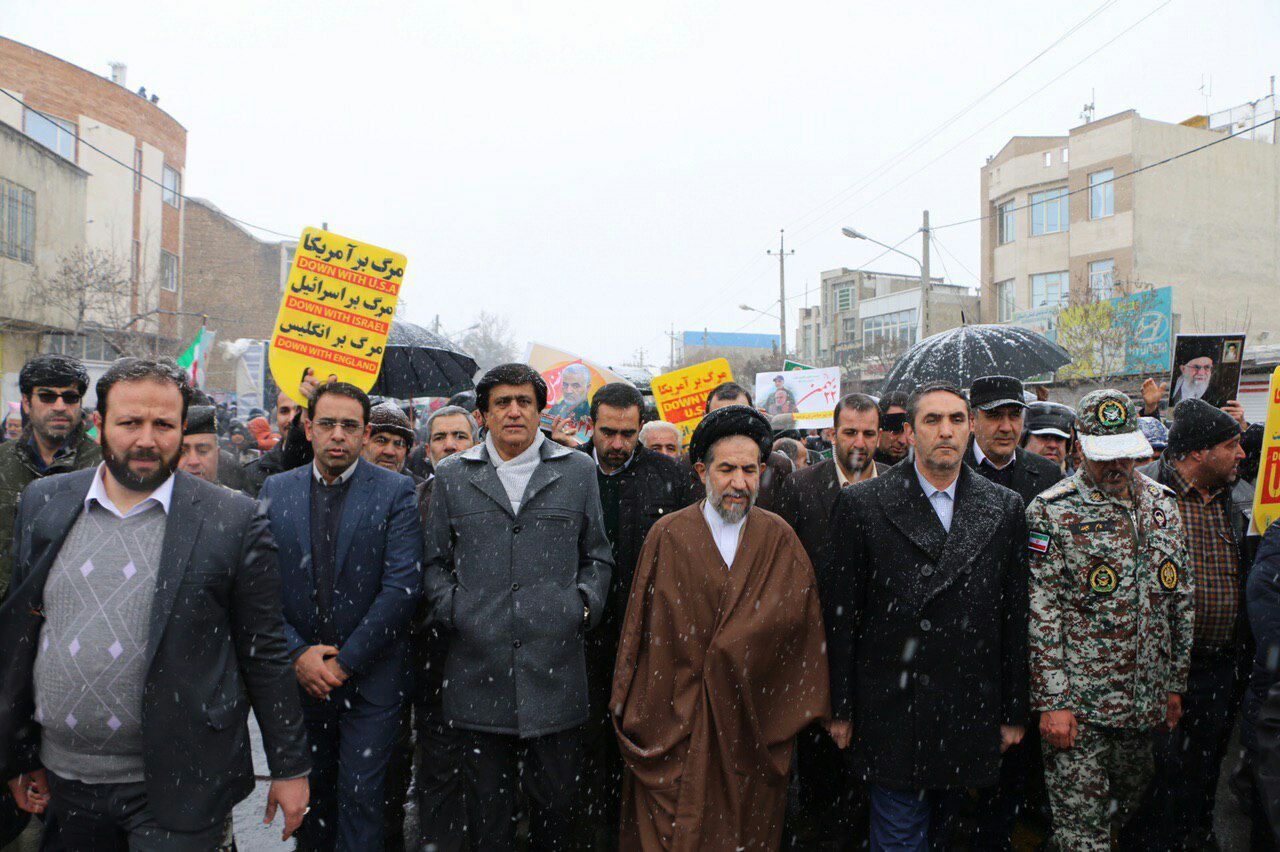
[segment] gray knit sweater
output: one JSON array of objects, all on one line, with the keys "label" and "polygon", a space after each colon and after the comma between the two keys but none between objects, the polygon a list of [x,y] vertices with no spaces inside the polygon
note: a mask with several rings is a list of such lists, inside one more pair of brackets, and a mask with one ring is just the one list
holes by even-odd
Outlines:
[{"label": "gray knit sweater", "polygon": [[141,730],[146,644],[167,515],[157,503],[124,520],[94,502],[75,521],[49,574],[44,593],[45,616],[34,671],[36,719],[42,726],[41,763],[59,776],[92,784],[137,782],[144,779]]}]

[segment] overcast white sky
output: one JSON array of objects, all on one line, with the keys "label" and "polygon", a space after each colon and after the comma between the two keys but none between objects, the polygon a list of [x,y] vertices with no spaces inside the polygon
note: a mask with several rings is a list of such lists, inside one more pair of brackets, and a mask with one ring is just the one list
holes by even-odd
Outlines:
[{"label": "overcast white sky", "polygon": [[[820,270],[865,265],[879,250],[839,236],[844,223],[892,244],[912,233],[927,207],[935,225],[979,215],[979,167],[1013,135],[1065,134],[1095,89],[1098,118],[1131,107],[1148,117],[1176,121],[1205,110],[1201,81],[1212,78],[1211,110],[1265,96],[1280,40],[1280,4],[1270,0],[1088,0],[1084,4],[915,2],[687,3],[441,2],[58,2],[0,1],[0,33],[106,75],[111,59],[127,62],[130,87],[144,85],[189,132],[186,189],[237,217],[291,234],[324,221],[341,233],[407,253],[404,318],[460,331],[483,309],[508,316],[520,344],[534,338],[612,364],[632,360],[641,346],[649,364],[666,363],[667,328],[776,332],[777,321],[740,312],[740,302],[776,311],[777,263],[765,255],[784,226],[797,253],[788,263],[790,336],[805,287],[816,290]],[[976,283],[980,235],[973,224],[937,233],[947,251],[933,266],[956,283]],[[1102,6],[1096,17],[966,115],[871,182],[862,181]],[[1054,82],[1068,69],[1155,9],[1151,17]],[[914,273],[914,263],[890,256],[874,268]],[[903,248],[918,254],[919,237]]]}]

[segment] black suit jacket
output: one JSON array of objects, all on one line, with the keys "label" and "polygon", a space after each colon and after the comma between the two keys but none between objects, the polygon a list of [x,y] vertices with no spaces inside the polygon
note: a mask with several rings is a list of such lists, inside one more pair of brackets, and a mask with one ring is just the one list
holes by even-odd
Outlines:
[{"label": "black suit jacket", "polygon": [[[792,526],[813,564],[821,593],[831,535],[831,518],[841,489],[834,459],[827,459],[819,463],[795,472],[784,481],[774,511]],[[873,461],[878,476],[882,476],[890,469],[888,465]]]},{"label": "black suit jacket", "polygon": [[837,498],[823,607],[827,628],[834,718],[853,720],[855,762],[871,782],[899,789],[937,789],[990,786],[997,781],[1000,762],[1000,724],[1025,725],[1028,705],[1026,523],[1019,496],[961,465],[950,534],[945,530],[919,484],[913,462],[906,459],[878,478],[844,488]]},{"label": "black suit jacket", "polygon": [[[251,705],[257,714],[272,778],[291,778],[307,773],[309,761],[296,682],[286,651],[275,545],[264,513],[253,499],[177,471],[162,547],[146,652],[149,658],[143,698],[142,730],[147,803],[161,827],[176,831],[198,831],[222,818],[255,787],[246,719]],[[0,671],[0,777],[7,779],[39,767],[40,726],[34,721],[34,690],[32,674],[43,617],[43,593],[48,574],[84,502],[96,468],[37,480],[23,492],[14,531],[14,591],[0,611],[0,655],[7,663]]]},{"label": "black suit jacket", "polygon": [[[1018,446],[1015,451],[1015,457],[1008,484],[994,480],[1017,493],[1023,500],[1024,506],[1029,504],[1033,498],[1061,480],[1063,476],[1062,471],[1052,461]],[[997,471],[988,465],[978,465],[972,439],[964,457],[964,463],[990,480],[1002,471]]]}]

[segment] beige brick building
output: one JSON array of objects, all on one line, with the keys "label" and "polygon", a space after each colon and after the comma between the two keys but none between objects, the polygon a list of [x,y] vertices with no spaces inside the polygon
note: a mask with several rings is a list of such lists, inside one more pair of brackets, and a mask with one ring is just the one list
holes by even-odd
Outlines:
[{"label": "beige brick building", "polygon": [[[98,322],[103,326],[123,315],[136,319],[132,327],[169,349],[178,330],[177,317],[182,310],[182,196],[187,130],[158,106],[156,98],[125,88],[125,66],[114,65],[110,79],[18,42],[0,38],[0,123],[22,133],[83,174],[83,200],[75,223],[59,223],[58,230],[70,228],[79,234],[79,239],[61,239],[47,250],[58,263],[75,250],[90,250],[117,266],[129,280],[128,303]],[[93,374],[118,354],[103,350],[102,339],[56,334],[61,326],[52,322],[43,345],[87,360]]]},{"label": "beige brick building", "polygon": [[[1086,302],[1153,287],[1172,286],[1174,331],[1188,332],[1248,331],[1252,342],[1276,341],[1280,322],[1280,150],[1273,125],[1158,166],[1161,161],[1276,116],[1275,94],[1244,107],[1175,124],[1145,118],[1130,110],[1081,125],[1062,136],[1014,137],[981,169],[981,208],[986,215],[981,240],[982,317],[985,322],[1011,321],[1020,312]],[[1153,167],[1129,177],[1125,174],[1147,166]]]},{"label": "beige brick building", "polygon": [[843,366],[851,382],[873,382],[882,378],[897,356],[920,340],[942,331],[979,320],[978,297],[968,288],[944,283],[942,278],[931,277],[928,319],[928,328],[922,328],[920,276],[841,268],[822,272],[818,306],[800,308],[800,320],[796,336],[798,361],[816,366]]},{"label": "beige brick building", "polygon": [[45,329],[61,327],[65,320],[35,296],[38,280],[54,275],[66,249],[84,246],[87,172],[8,125],[0,121],[0,378],[0,402],[18,401],[18,373],[25,361],[37,352]]},{"label": "beige brick building", "polygon": [[[218,341],[227,342],[240,338],[269,339],[296,248],[296,241],[267,242],[258,239],[205,199],[188,198],[185,210],[184,235],[186,267],[184,281],[184,308],[188,315],[182,317],[181,340],[193,340],[203,315],[207,316],[207,328],[216,332]],[[235,363],[224,360],[215,351],[208,360],[205,388],[211,392],[235,391]]]}]

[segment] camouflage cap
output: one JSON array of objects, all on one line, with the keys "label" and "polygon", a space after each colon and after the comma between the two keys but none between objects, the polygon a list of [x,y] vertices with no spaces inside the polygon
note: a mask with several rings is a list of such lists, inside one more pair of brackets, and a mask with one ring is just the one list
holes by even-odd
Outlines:
[{"label": "camouflage cap", "polygon": [[1120,391],[1105,389],[1091,392],[1081,399],[1078,408],[1076,427],[1084,456],[1093,461],[1108,461],[1120,459],[1142,459],[1151,457],[1154,451],[1139,427],[1138,413],[1129,397]]}]

